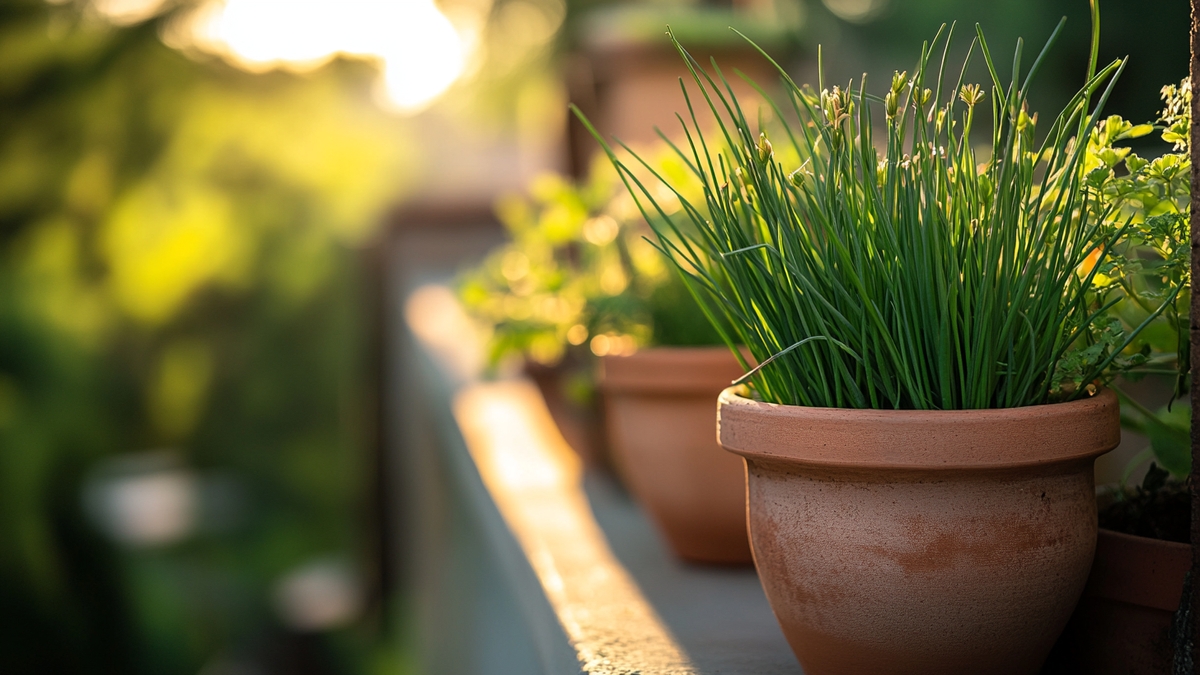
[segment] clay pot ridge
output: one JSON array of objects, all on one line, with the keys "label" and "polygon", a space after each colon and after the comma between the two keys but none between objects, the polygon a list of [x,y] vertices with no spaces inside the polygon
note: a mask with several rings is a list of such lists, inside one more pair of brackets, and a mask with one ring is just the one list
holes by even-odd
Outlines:
[{"label": "clay pot ridge", "polygon": [[1184,578],[1191,565],[1191,545],[1137,536],[1101,529],[1096,559],[1085,594],[1172,613],[1178,608],[1184,585]]},{"label": "clay pot ridge", "polygon": [[726,347],[667,347],[643,349],[628,357],[608,357],[601,360],[600,388],[606,392],[647,394],[662,393],[706,393],[721,392],[744,373]]},{"label": "clay pot ridge", "polygon": [[721,392],[717,434],[723,447],[749,459],[844,468],[938,470],[992,469],[999,470],[1088,461],[1118,445],[1120,438],[1119,418],[1109,414],[1117,404],[1115,393],[1107,389],[1090,398],[1066,403],[999,409],[945,411],[850,409],[774,405],[742,397],[734,387]]}]

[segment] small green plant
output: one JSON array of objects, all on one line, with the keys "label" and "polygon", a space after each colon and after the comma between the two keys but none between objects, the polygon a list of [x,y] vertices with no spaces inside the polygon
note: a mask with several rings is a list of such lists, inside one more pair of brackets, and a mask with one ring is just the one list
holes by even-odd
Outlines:
[{"label": "small green plant", "polygon": [[1190,493],[1185,481],[1171,479],[1169,473],[1152,461],[1144,478],[1139,485],[1123,485],[1114,490],[1105,490],[1101,498],[1103,505],[1099,512],[1100,527],[1133,535],[1186,543],[1190,542]]},{"label": "small green plant", "polygon": [[[1111,219],[1086,181],[1087,144],[1075,140],[1090,137],[1124,61],[1097,66],[1099,17],[1093,4],[1093,40],[1087,80],[1038,141],[1038,115],[1027,110],[1026,91],[1063,26],[1061,22],[1022,79],[1022,44],[1018,40],[1010,84],[1002,83],[981,28],[960,70],[946,71],[952,26],[924,45],[913,75],[895,73],[882,97],[868,93],[866,78],[843,87],[800,87],[780,68],[787,104],[769,104],[783,132],[770,135],[761,120],[754,129],[716,63],[711,76],[672,38],[721,134],[720,149],[707,142],[689,96],[687,143],[675,149],[704,188],[701,203],[674,193],[692,222],[690,231],[673,227],[673,221],[654,219],[660,249],[676,264],[713,315],[723,317],[722,335],[730,346],[745,344],[759,364],[743,378],[755,396],[774,403],[808,406],[937,409],[1004,408],[1072,399],[1094,391],[1096,381],[1129,364],[1119,361],[1141,327],[1097,342],[1100,318],[1118,301],[1096,307],[1095,278],[1128,229],[1108,227]],[[635,200],[649,214],[662,212],[657,185],[675,186],[671,178],[620,158],[601,140]],[[990,155],[977,153],[971,137],[980,117],[991,108]],[[991,79],[990,89],[963,81],[968,62],[981,53]],[[787,166],[775,152],[775,143],[790,145],[805,162]],[[655,175],[658,185],[638,177],[644,169]],[[1155,307],[1147,323],[1170,305]]]},{"label": "small green plant", "polygon": [[[493,365],[515,354],[548,366],[558,362],[569,349],[587,350],[598,356],[628,354],[643,346],[721,344],[720,337],[707,320],[683,282],[646,239],[653,234],[606,161],[592,171],[588,180],[577,184],[557,175],[545,175],[533,182],[527,195],[512,195],[499,201],[496,209],[512,240],[491,253],[483,263],[460,278],[459,295],[468,311],[490,330],[489,360]],[[657,153],[655,169],[686,182],[686,168],[669,150]]]},{"label": "small green plant", "polygon": [[[1111,335],[1128,333],[1165,307],[1128,348],[1124,357],[1130,365],[1124,377],[1131,379],[1147,375],[1171,376],[1174,381],[1173,399],[1190,389],[1189,312],[1191,290],[1189,218],[1191,170],[1189,148],[1191,96],[1190,81],[1162,88],[1164,108],[1156,124],[1135,125],[1114,115],[1098,125],[1089,138],[1085,169],[1087,185],[1097,194],[1095,216],[1107,218],[1111,229],[1127,228],[1122,244],[1112,249],[1095,277],[1096,305],[1112,307],[1096,324]],[[1161,410],[1150,410],[1114,386],[1122,398],[1122,423],[1150,438],[1151,446],[1131,462],[1130,471],[1152,460],[1176,477],[1187,476],[1191,467],[1190,406],[1170,405]],[[1157,129],[1172,151],[1147,160],[1115,143],[1149,134]],[[1104,340],[1093,336],[1093,345]]]}]

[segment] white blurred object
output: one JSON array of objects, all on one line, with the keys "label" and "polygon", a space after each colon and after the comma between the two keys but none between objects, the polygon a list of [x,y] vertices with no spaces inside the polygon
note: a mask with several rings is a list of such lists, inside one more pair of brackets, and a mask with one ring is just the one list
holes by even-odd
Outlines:
[{"label": "white blurred object", "polygon": [[277,584],[274,595],[276,608],[285,624],[298,631],[308,632],[332,629],[347,624],[358,616],[361,611],[363,602],[360,585],[348,565],[338,559],[320,559],[306,564],[290,572]]},{"label": "white blurred object", "polygon": [[195,528],[198,509],[198,487],[196,477],[171,453],[161,452],[125,457],[110,461],[102,467],[89,483],[85,495],[86,506],[93,519],[116,540],[132,545],[143,546],[163,545],[180,540]]},{"label": "white blurred object", "polygon": [[839,18],[852,23],[865,23],[879,16],[888,6],[890,0],[822,0],[826,7]]},{"label": "white blurred object", "polygon": [[113,539],[131,546],[148,547],[167,545],[201,532],[221,532],[237,528],[248,508],[247,491],[244,481],[229,471],[213,470],[198,472],[188,467],[177,452],[155,451],[120,456],[101,462],[92,473],[84,487],[84,507],[91,520]]}]

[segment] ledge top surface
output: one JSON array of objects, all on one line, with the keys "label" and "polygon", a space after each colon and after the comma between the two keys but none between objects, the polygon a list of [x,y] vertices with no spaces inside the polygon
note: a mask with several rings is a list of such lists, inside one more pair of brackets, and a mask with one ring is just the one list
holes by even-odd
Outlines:
[{"label": "ledge top surface", "polygon": [[598,675],[703,675],[710,674],[801,675],[801,671],[777,626],[753,569],[713,568],[684,564],[670,555],[641,511],[609,477],[585,474],[577,457],[557,429],[536,386],[526,380],[479,381],[476,368],[462,362],[475,351],[464,347],[468,326],[447,290],[419,290],[408,304],[408,322],[419,342],[451,383],[453,414],[480,479],[532,570],[579,663],[579,672]]}]

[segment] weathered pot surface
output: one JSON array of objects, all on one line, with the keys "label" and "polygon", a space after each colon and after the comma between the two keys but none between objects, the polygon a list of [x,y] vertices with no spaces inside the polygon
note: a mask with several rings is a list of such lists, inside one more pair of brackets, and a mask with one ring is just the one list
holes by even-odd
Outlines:
[{"label": "weathered pot surface", "polygon": [[601,362],[601,388],[605,397],[608,435],[616,467],[636,499],[645,507],[674,552],[684,559],[697,562],[727,564],[748,564],[752,563],[746,527],[745,477],[742,459],[721,450],[715,441],[716,399],[720,392],[744,372],[737,360],[726,347],[660,348],[639,351],[630,356],[606,357]]},{"label": "weathered pot surface", "polygon": [[1171,675],[1173,648],[1169,634],[1173,615],[1181,600],[1185,576],[1191,565],[1191,547],[1187,544],[1137,536],[1101,529],[1090,575],[1081,600],[1053,653],[1046,672],[1055,675]]},{"label": "weathered pot surface", "polygon": [[1097,519],[1092,467],[1095,457],[1116,447],[1120,436],[1117,398],[1110,392],[1070,403],[998,410],[950,411],[853,410],[772,405],[745,399],[731,388],[720,394],[718,433],[722,447],[747,459],[750,534],[754,556],[767,596],[790,644],[808,675],[1036,674],[1073,610],[1087,579],[1096,541]]}]

